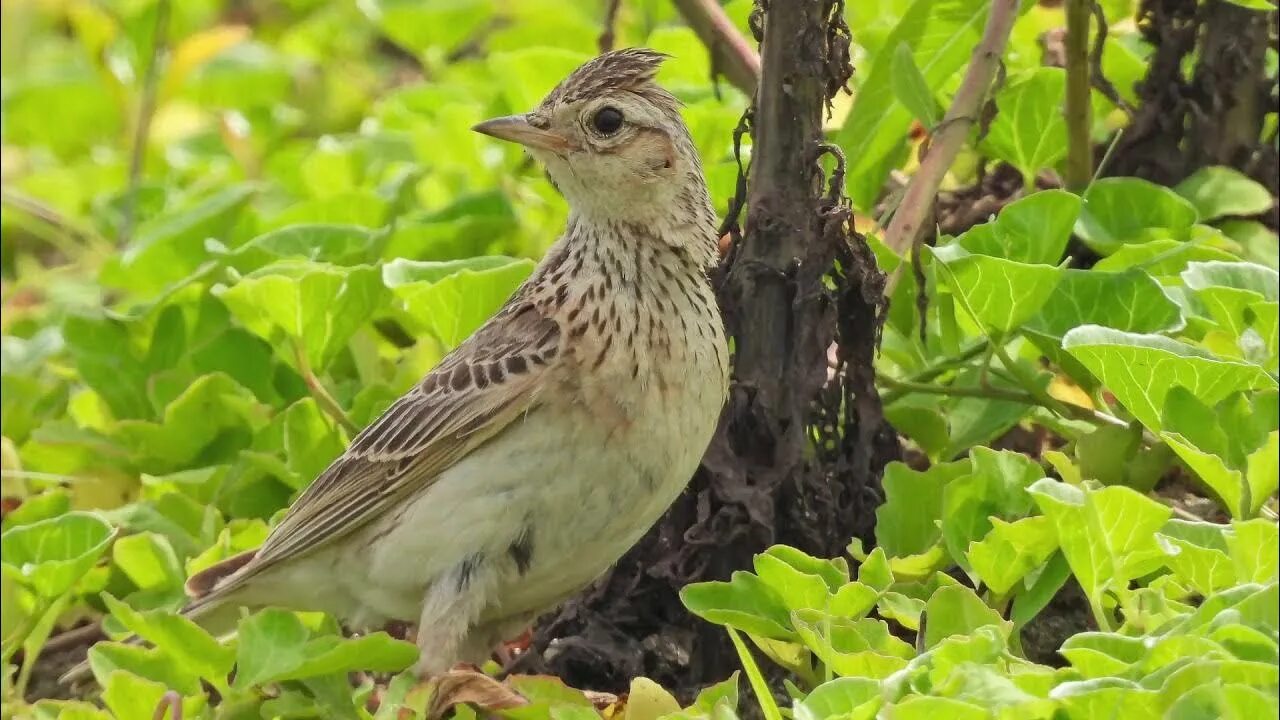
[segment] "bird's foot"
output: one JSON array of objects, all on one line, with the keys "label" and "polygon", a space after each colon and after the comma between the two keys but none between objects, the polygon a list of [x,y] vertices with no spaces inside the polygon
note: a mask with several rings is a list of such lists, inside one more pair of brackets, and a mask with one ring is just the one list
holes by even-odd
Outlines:
[{"label": "bird's foot", "polygon": [[501,643],[492,654],[504,673],[508,672],[516,661],[530,648],[533,638],[532,629],[528,628],[515,639]]}]

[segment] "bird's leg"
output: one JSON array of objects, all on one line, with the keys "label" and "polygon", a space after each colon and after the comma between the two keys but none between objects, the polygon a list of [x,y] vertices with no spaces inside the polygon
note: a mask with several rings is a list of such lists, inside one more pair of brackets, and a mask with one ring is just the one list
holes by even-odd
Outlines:
[{"label": "bird's leg", "polygon": [[459,663],[483,661],[489,651],[488,647],[477,647],[473,629],[480,615],[493,596],[497,583],[497,574],[494,568],[485,562],[482,555],[477,554],[468,557],[430,585],[425,596],[417,632],[416,643],[421,653],[415,671],[423,679],[444,673]]}]

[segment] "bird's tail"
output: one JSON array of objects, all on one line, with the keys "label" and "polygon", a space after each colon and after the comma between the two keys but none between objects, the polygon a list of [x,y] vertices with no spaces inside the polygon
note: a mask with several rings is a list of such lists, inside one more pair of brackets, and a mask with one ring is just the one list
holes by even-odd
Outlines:
[{"label": "bird's tail", "polygon": [[[256,551],[249,551],[223,561],[193,576],[187,581],[186,590],[193,600],[181,610],[180,614],[196,623],[215,637],[221,638],[234,632],[240,618],[240,604],[234,601],[235,589],[233,583],[226,582],[234,573],[252,560]],[[76,684],[89,678],[92,674],[88,657],[60,676],[59,681],[64,684]],[[142,644],[144,640],[136,636],[131,636],[122,641],[129,644]]]}]

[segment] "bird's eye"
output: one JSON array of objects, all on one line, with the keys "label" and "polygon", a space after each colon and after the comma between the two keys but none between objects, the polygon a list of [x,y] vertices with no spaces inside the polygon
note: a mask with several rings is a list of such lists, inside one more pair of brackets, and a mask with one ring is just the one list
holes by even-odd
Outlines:
[{"label": "bird's eye", "polygon": [[623,114],[618,109],[608,106],[597,111],[592,119],[592,124],[597,131],[604,135],[612,135],[620,129],[623,123]]}]

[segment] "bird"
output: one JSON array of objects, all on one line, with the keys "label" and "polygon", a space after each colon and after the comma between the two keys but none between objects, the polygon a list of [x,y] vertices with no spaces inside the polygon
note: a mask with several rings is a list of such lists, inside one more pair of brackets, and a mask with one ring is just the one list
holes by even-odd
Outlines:
[{"label": "bird", "polygon": [[728,393],[730,362],[725,331],[708,274],[718,259],[716,218],[694,142],[681,115],[681,102],[654,80],[666,55],[641,47],[602,53],[571,72],[531,111],[480,122],[473,131],[522,146],[540,164],[569,207],[566,227],[527,279],[498,311],[371,424],[301,493],[259,548],[229,558],[190,577],[186,586],[190,601],[181,613],[215,634],[230,634],[243,611],[271,607],[329,613],[350,628],[374,629],[395,623],[416,624],[417,674],[428,676],[487,660],[496,647],[600,577],[653,526],[688,484],[711,440]]}]

